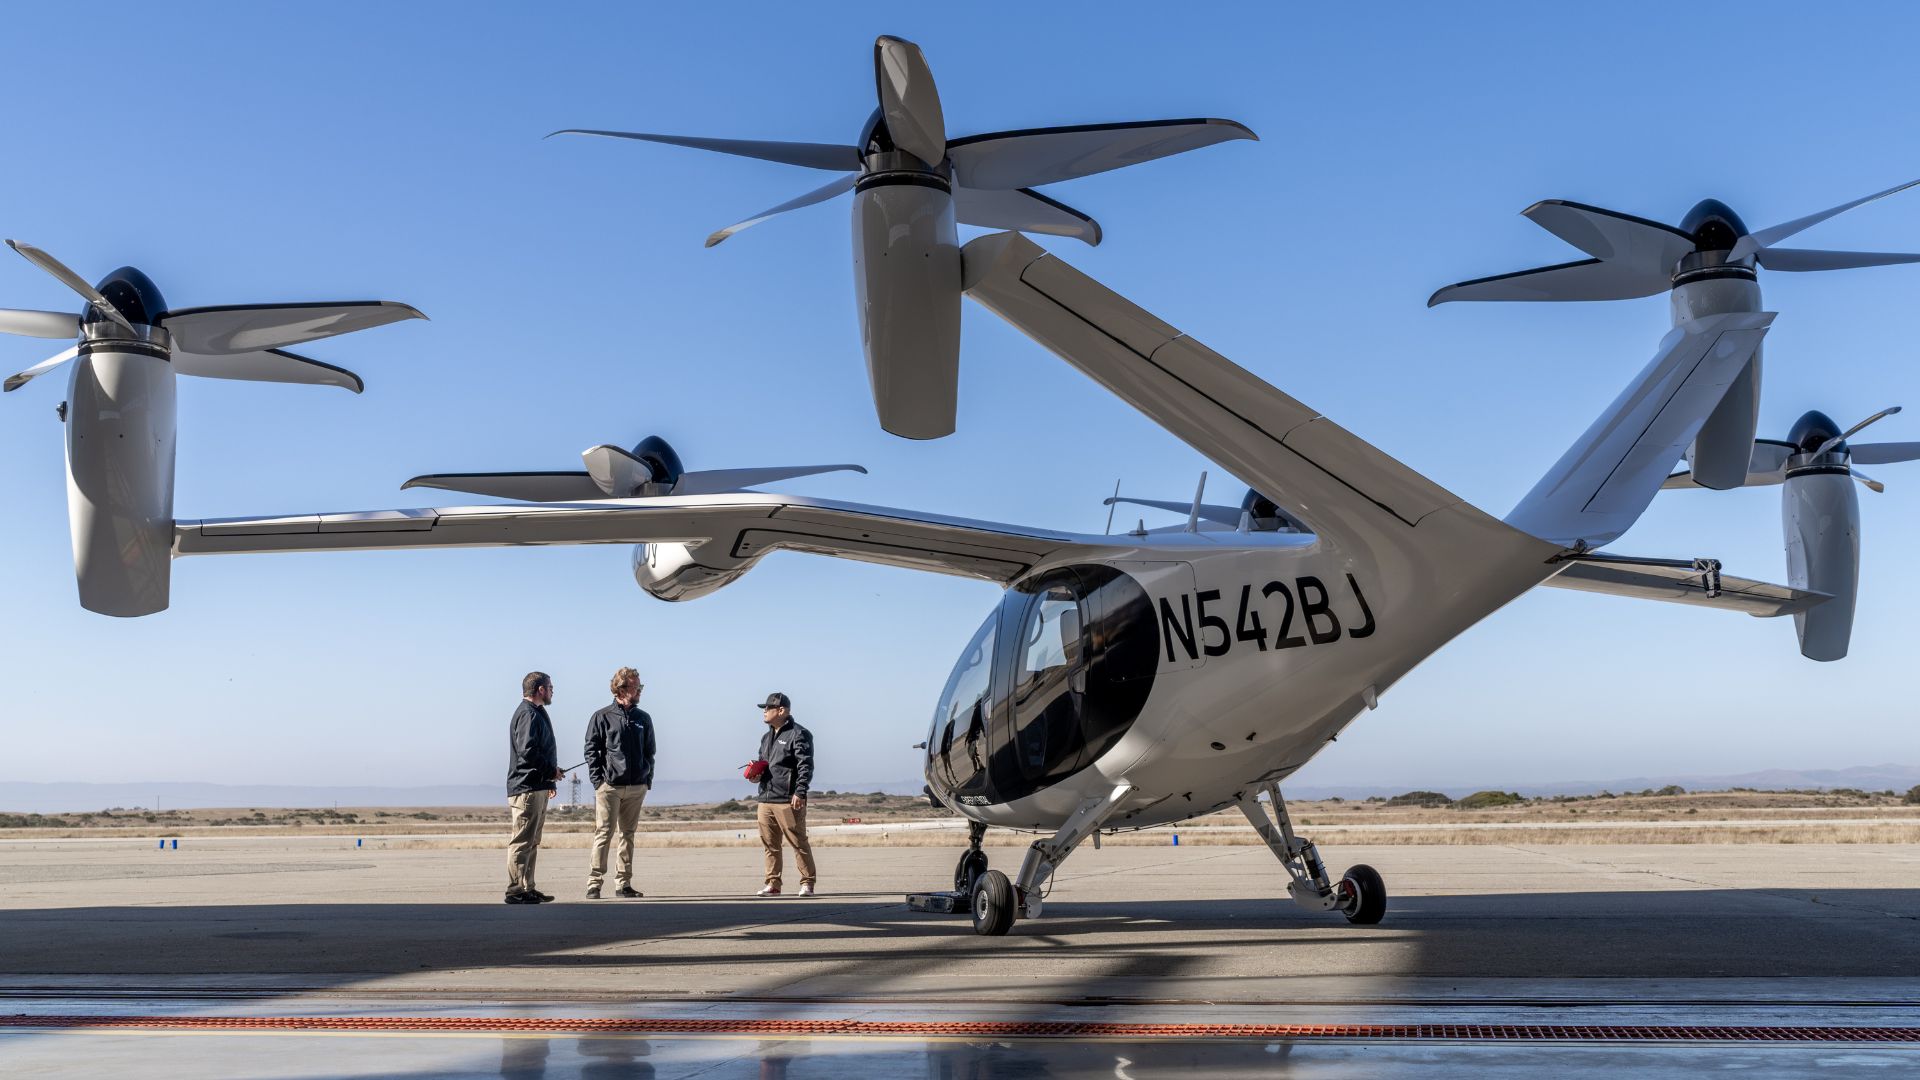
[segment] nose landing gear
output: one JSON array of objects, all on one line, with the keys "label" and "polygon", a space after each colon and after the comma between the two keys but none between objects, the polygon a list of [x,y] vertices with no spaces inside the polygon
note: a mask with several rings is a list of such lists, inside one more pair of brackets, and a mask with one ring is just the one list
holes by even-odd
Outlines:
[{"label": "nose landing gear", "polygon": [[974,822],[969,825],[969,849],[961,857],[955,869],[954,891],[966,895],[972,894],[976,880],[988,871],[988,857],[982,849],[982,841],[986,828],[983,823]]},{"label": "nose landing gear", "polygon": [[1349,869],[1337,885],[1331,881],[1312,841],[1294,836],[1286,805],[1276,784],[1267,784],[1271,813],[1257,801],[1257,794],[1241,797],[1239,807],[1281,863],[1290,878],[1288,893],[1299,906],[1316,911],[1339,910],[1349,923],[1357,925],[1377,925],[1385,915],[1388,894],[1381,875],[1369,865],[1358,864]]}]

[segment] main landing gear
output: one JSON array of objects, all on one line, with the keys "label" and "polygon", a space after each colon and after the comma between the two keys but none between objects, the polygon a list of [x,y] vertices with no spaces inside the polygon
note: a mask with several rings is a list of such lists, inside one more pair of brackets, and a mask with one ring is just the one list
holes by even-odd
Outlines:
[{"label": "main landing gear", "polygon": [[1091,835],[1115,812],[1134,788],[1123,782],[1106,795],[1085,799],[1052,837],[1033,842],[1016,877],[1010,880],[1003,872],[990,869],[981,842],[986,826],[977,822],[970,825],[970,847],[957,864],[953,892],[908,894],[907,901],[910,909],[940,913],[970,913],[976,934],[995,936],[1006,935],[1017,918],[1037,918],[1041,911],[1045,886],[1057,868],[1085,838]]},{"label": "main landing gear", "polygon": [[1267,784],[1272,818],[1253,793],[1240,798],[1238,806],[1276,856],[1290,877],[1288,893],[1299,906],[1316,911],[1339,910],[1352,925],[1372,925],[1381,922],[1386,909],[1387,894],[1382,877],[1371,867],[1361,863],[1349,869],[1338,883],[1331,882],[1313,842],[1295,836],[1278,784]]}]

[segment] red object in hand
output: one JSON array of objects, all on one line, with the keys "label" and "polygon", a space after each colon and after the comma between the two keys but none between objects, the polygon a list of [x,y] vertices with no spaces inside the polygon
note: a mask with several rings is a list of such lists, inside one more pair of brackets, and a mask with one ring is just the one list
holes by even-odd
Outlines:
[{"label": "red object in hand", "polygon": [[742,771],[743,777],[750,782],[757,782],[766,775],[769,766],[767,761],[760,759],[756,759],[743,766]]}]

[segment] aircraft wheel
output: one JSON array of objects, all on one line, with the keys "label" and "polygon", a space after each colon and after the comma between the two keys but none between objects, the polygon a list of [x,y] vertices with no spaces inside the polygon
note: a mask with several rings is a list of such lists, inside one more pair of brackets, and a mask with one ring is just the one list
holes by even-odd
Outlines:
[{"label": "aircraft wheel", "polygon": [[1341,882],[1341,891],[1353,898],[1342,911],[1349,923],[1357,925],[1372,925],[1380,923],[1386,911],[1387,893],[1381,874],[1368,865],[1358,864],[1348,869]]},{"label": "aircraft wheel", "polygon": [[984,851],[974,848],[963,854],[955,868],[954,885],[955,892],[971,895],[975,882],[988,868],[988,857]]},{"label": "aircraft wheel", "polygon": [[1014,892],[1009,880],[1001,871],[987,870],[979,876],[974,885],[971,900],[972,922],[976,933],[985,936],[1002,936],[1008,933],[1014,921]]}]

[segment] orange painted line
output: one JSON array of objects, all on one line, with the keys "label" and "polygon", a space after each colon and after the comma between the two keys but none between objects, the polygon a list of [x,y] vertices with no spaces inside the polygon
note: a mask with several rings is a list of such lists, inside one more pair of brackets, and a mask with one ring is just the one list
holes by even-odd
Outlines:
[{"label": "orange painted line", "polygon": [[1920,1043],[1920,1027],[1854,1026],[1531,1024],[1193,1024],[1028,1021],[895,1021],[760,1019],[498,1017],[100,1016],[18,1014],[0,1017],[0,1029],[150,1030],[169,1031],[384,1033],[631,1034],[684,1035],[991,1038],[1073,1038],[1520,1041],[1847,1043]]}]

